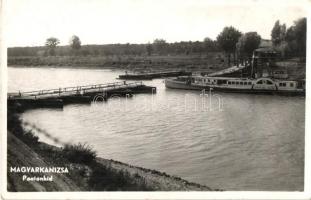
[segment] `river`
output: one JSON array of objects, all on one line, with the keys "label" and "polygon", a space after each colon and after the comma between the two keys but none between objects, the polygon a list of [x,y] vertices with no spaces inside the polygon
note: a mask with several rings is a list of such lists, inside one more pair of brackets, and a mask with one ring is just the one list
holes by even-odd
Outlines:
[{"label": "river", "polygon": [[[199,91],[189,91],[166,89],[162,78],[150,81],[144,81],[145,85],[157,86],[157,94],[140,94],[128,99],[124,98],[109,99],[107,103],[78,104],[66,105],[63,110],[47,109],[36,109],[25,112],[22,116],[23,120],[32,123],[48,132],[64,142],[79,143],[88,143],[96,150],[99,156],[147,168],[154,169],[214,188],[236,191],[292,191],[303,190],[304,184],[304,151],[305,97],[292,97],[264,95],[220,93],[203,94]],[[119,70],[95,69],[43,68],[25,68],[9,67],[8,72],[8,92],[46,89],[100,83],[115,82],[118,75],[125,73]],[[40,135],[40,140],[54,145],[51,140]]]}]

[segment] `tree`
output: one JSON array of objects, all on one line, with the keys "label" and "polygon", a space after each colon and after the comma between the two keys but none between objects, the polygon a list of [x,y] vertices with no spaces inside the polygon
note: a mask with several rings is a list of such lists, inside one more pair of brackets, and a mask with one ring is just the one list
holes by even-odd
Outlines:
[{"label": "tree", "polygon": [[279,42],[281,43],[275,47],[276,48],[274,49],[280,53],[282,58],[286,58],[291,52],[291,50],[289,46],[288,42],[287,42],[283,40],[284,41]]},{"label": "tree", "polygon": [[281,39],[277,45],[275,45],[275,48],[280,51],[283,56],[296,56],[305,57],[306,55],[306,34],[307,30],[306,18],[300,18],[294,22],[294,25],[288,28],[284,37],[285,38],[279,38]]},{"label": "tree", "polygon": [[307,24],[307,19],[305,18],[301,18],[294,22],[294,30],[297,43],[297,47],[298,53],[299,55],[305,57],[306,55],[306,42]]},{"label": "tree", "polygon": [[73,50],[79,50],[81,47],[81,42],[79,37],[75,35],[74,35],[70,38],[69,43],[69,44]]},{"label": "tree", "polygon": [[151,44],[149,42],[146,46],[146,50],[149,57],[152,53],[153,49]]},{"label": "tree", "polygon": [[280,23],[278,19],[275,23],[273,28],[271,32],[271,39],[274,46],[278,45],[280,42],[280,37],[279,39],[280,31]]},{"label": "tree", "polygon": [[167,46],[168,46],[165,40],[163,39],[155,39],[153,43],[154,46],[156,50],[159,54],[163,54],[166,53]]},{"label": "tree", "polygon": [[47,52],[49,53],[47,54],[54,56],[55,54],[55,50],[56,46],[60,43],[59,39],[58,39],[54,37],[51,37],[47,39],[45,43],[45,46],[49,47],[48,48]]},{"label": "tree", "polygon": [[234,56],[234,61],[235,63],[235,58],[236,44],[242,33],[233,27],[231,26],[229,27],[225,27],[221,33],[217,36],[217,41],[220,47],[224,50],[228,57],[228,65],[230,65],[231,61],[231,54],[235,55]]},{"label": "tree", "polygon": [[271,39],[274,46],[276,46],[280,44],[281,42],[285,40],[286,34],[286,26],[285,24],[281,25],[280,26],[280,22],[278,19],[275,23],[275,24],[271,32]]},{"label": "tree", "polygon": [[252,55],[254,50],[258,48],[260,44],[261,40],[261,36],[255,32],[250,32],[243,34],[239,39],[237,44],[237,52],[240,59],[249,59]]},{"label": "tree", "polygon": [[203,42],[197,41],[196,41],[192,43],[193,48],[192,46],[192,52],[195,53],[200,53],[201,54],[203,52],[204,48],[203,44],[201,43]]},{"label": "tree", "polygon": [[204,37],[203,44],[204,50],[205,52],[216,51],[217,49],[217,42],[213,40],[208,37],[206,37],[205,39]]}]

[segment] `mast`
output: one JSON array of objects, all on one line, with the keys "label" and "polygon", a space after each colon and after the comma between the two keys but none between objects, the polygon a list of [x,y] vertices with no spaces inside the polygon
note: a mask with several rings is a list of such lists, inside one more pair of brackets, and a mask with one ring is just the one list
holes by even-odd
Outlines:
[{"label": "mast", "polygon": [[253,78],[254,68],[254,63],[255,55],[253,51],[253,53],[251,63],[251,78]]}]

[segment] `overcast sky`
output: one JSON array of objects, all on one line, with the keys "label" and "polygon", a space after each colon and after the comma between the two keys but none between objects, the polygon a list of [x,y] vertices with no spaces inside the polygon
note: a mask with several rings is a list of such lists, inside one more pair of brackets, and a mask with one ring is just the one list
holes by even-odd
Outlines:
[{"label": "overcast sky", "polygon": [[251,0],[222,1],[198,0],[7,0],[5,5],[6,17],[5,26],[7,42],[7,46],[35,46],[44,45],[45,39],[52,36],[59,38],[62,45],[67,45],[70,37],[74,34],[80,37],[82,44],[135,43],[143,43],[152,42],[156,38],[162,38],[169,42],[182,41],[202,41],[206,36],[215,39],[224,27],[231,25],[243,32],[256,31],[265,39],[270,39],[270,33],[275,21],[279,19],[282,23],[286,23],[288,27],[298,18],[306,16],[306,5],[302,4],[296,4],[305,0],[298,0],[294,1],[288,0]]}]

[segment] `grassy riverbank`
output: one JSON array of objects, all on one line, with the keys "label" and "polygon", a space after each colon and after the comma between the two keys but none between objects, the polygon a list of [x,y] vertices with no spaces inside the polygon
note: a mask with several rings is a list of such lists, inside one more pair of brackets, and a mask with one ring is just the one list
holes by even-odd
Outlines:
[{"label": "grassy riverbank", "polygon": [[224,60],[222,53],[211,52],[206,54],[180,55],[173,55],[159,56],[155,55],[151,56],[132,56],[128,55],[102,56],[28,56],[8,57],[8,66],[38,66],[45,67],[43,66],[64,67],[76,67],[99,68],[110,68],[132,70],[172,70],[176,69],[205,71],[212,71],[228,67]]},{"label": "grassy riverbank", "polygon": [[[203,191],[214,191],[210,188],[199,184],[189,182],[178,177],[168,175],[168,174],[154,170],[133,166],[120,162],[97,157],[95,151],[88,147],[80,144],[76,145],[71,145],[61,148],[49,145],[38,141],[38,137],[31,131],[24,129],[18,114],[13,110],[9,110],[8,117],[8,161],[7,165],[8,169],[8,191]],[[68,173],[24,173],[16,173],[10,171],[11,167],[59,167],[68,168]],[[53,181],[40,182],[36,181],[23,181],[24,174],[29,177],[38,176],[53,176]]]},{"label": "grassy riverbank", "polygon": [[[14,56],[8,57],[8,66],[19,67],[49,67],[64,68],[62,67],[71,68],[94,68],[99,69],[103,68],[112,69],[121,69],[131,71],[151,71],[180,70],[209,73],[228,68],[227,60],[226,60],[222,52],[212,52],[204,54],[178,55],[163,55],[141,56],[125,55],[103,56],[91,56],[93,55],[85,56]],[[306,63],[298,58],[291,58],[289,59],[280,59],[273,68],[273,70],[287,70],[288,73],[291,79],[305,79],[306,67]]]}]

